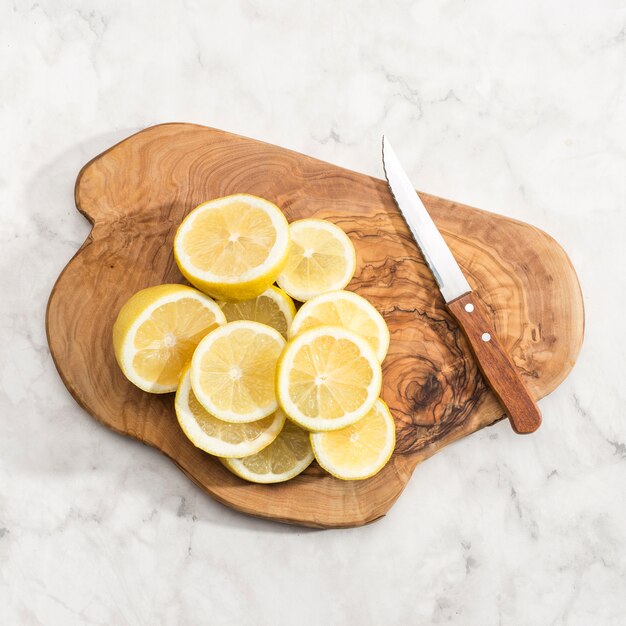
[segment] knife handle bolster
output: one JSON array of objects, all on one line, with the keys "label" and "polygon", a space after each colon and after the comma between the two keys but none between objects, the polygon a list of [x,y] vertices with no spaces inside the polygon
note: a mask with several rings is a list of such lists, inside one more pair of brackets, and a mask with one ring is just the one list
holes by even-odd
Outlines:
[{"label": "knife handle bolster", "polygon": [[446,304],[449,310],[458,323],[468,341],[479,367],[486,381],[506,411],[513,429],[518,433],[522,434],[534,432],[541,423],[541,413],[515,365],[496,336],[495,329],[474,294],[470,292]]}]

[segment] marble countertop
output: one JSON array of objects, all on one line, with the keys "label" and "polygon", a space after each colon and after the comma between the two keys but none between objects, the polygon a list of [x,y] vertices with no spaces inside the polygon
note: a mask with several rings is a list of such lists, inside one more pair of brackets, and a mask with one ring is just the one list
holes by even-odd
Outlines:
[{"label": "marble countertop", "polygon": [[[446,1],[282,2],[271,0],[153,2],[53,0],[13,1],[0,5],[0,462],[0,623],[20,626],[60,624],[381,625],[433,624],[484,625],[614,625],[626,623],[626,344],[624,331],[626,195],[626,6],[622,0],[589,2]],[[247,518],[209,499],[160,453],[111,432],[86,415],[66,391],[49,356],[44,327],[46,300],[58,274],[89,233],[89,224],[73,207],[73,182],[83,162],[137,129],[164,121],[193,121],[281,145],[366,173],[381,177],[380,135],[389,134],[419,189],[529,222],[552,234],[568,252],[578,272],[586,303],[586,338],[577,366],[558,390],[540,402],[545,424],[533,437],[517,437],[504,421],[449,447],[418,467],[408,487],[385,519],[361,529],[319,532]]]}]

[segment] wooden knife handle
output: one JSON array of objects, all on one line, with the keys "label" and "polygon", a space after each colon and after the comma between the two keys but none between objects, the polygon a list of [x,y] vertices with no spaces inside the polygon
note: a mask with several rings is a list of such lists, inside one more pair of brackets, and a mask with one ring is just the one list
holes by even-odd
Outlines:
[{"label": "wooden knife handle", "polygon": [[522,434],[534,432],[541,423],[541,413],[520,375],[515,365],[497,338],[493,326],[474,295],[470,292],[447,304],[450,312],[456,320],[468,340],[482,374],[507,413],[513,429],[518,433]]}]

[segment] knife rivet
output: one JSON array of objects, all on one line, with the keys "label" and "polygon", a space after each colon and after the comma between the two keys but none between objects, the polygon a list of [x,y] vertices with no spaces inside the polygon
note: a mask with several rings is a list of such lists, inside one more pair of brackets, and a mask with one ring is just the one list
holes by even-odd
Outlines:
[{"label": "knife rivet", "polygon": [[464,307],[466,312],[470,313],[474,311],[474,305],[471,303],[467,303]]},{"label": "knife rivet", "polygon": [[490,341],[491,337],[492,336],[488,333],[483,333],[481,338],[482,338],[483,341],[486,342]]}]

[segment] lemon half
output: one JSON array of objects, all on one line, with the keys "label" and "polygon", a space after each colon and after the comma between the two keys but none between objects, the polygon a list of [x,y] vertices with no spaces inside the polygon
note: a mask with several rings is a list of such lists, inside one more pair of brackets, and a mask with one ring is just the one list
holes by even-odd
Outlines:
[{"label": "lemon half", "polygon": [[277,206],[267,200],[247,194],[237,194],[203,203],[188,214],[179,227],[174,240],[174,255],[181,272],[190,283],[213,297],[223,300],[243,300],[256,297],[268,288],[274,281],[286,262],[289,248],[289,230],[287,220]]},{"label": "lemon half", "polygon": [[168,393],[176,390],[181,372],[190,359],[197,345],[205,335],[225,322],[225,317],[218,305],[209,297],[188,286],[177,284],[165,284],[144,289],[136,293],[123,305],[113,326],[113,340],[115,356],[125,376],[138,387],[151,393]]}]

